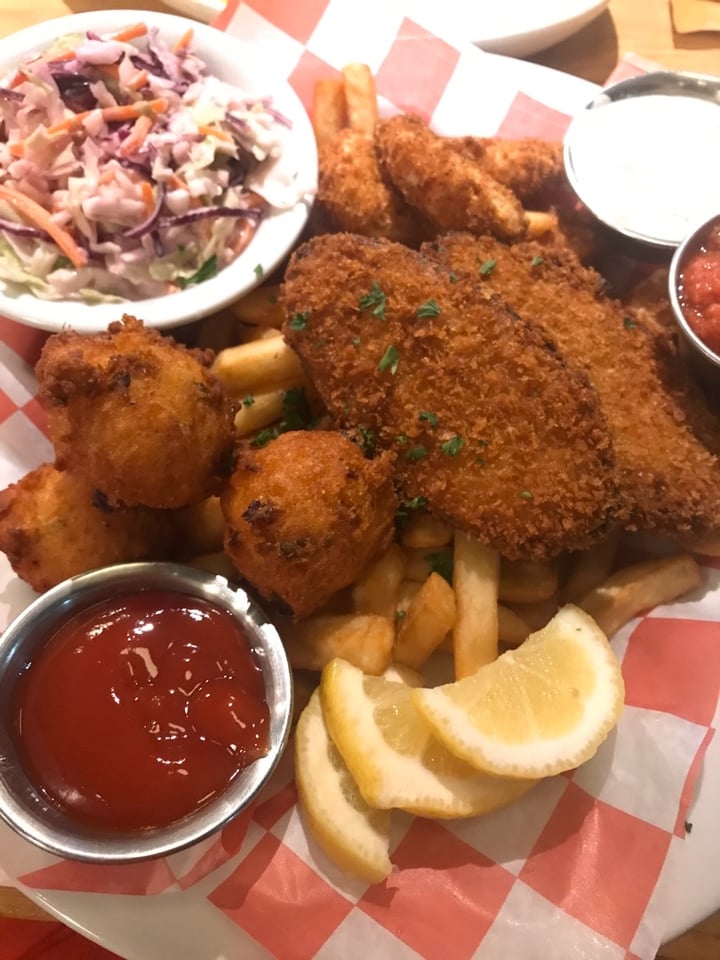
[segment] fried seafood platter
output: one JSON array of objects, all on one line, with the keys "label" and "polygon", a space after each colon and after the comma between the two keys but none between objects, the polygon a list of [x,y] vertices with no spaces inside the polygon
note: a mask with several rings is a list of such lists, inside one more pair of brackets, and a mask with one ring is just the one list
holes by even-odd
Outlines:
[{"label": "fried seafood platter", "polygon": [[[315,126],[320,158],[319,192],[308,231],[281,275],[196,327],[182,344],[127,315],[99,334],[56,333],[46,343],[35,371],[56,457],[0,493],[0,544],[18,576],[40,592],[74,573],[122,560],[173,559],[214,570],[249,586],[275,621],[296,672],[298,785],[308,824],[324,850],[347,870],[374,882],[388,875],[388,812],[392,807],[439,818],[480,814],[516,800],[545,775],[574,767],[594,754],[622,709],[622,678],[607,638],[640,612],[699,587],[701,574],[692,552],[714,552],[720,545],[720,470],[717,415],[686,369],[668,320],[662,272],[613,270],[613,256],[568,188],[558,143],[439,137],[418,116],[379,118],[370,71],[354,65],[316,90]],[[664,555],[628,565],[619,546],[626,533],[664,537]],[[443,696],[422,688],[426,666],[439,663],[452,678],[453,730]],[[479,717],[467,703],[501,703],[511,689],[512,731],[497,716]],[[401,754],[408,774],[398,783],[388,772]],[[578,720],[573,701],[586,696],[593,707]],[[558,726],[567,720],[563,753],[554,755]],[[457,709],[476,740],[457,734]],[[519,762],[508,745],[514,737],[524,745]]]}]

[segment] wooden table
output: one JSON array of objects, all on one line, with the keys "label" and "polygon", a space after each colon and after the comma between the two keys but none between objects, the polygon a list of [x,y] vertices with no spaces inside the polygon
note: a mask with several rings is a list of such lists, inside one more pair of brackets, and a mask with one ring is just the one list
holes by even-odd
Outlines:
[{"label": "wooden table", "polygon": [[[720,33],[678,34],[673,31],[669,0],[610,0],[609,7],[595,22],[562,43],[530,58],[534,62],[561,70],[597,83],[602,83],[623,54],[632,52],[659,63],[668,68],[720,74]],[[97,0],[2,0],[0,7],[0,37],[32,24],[68,13],[107,8],[107,3]],[[720,911],[692,930],[662,947],[657,960],[716,960],[720,955]],[[49,919],[46,914],[14,889],[0,887],[0,916],[22,918]],[[122,8],[173,12],[158,0],[122,0]]]}]

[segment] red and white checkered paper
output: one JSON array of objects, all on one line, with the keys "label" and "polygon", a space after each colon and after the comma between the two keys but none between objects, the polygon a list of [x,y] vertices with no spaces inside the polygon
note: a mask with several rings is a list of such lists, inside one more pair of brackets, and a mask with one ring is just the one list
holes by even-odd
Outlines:
[{"label": "red and white checkered paper", "polygon": [[[209,903],[236,925],[238,954],[246,958],[377,960],[497,960],[653,958],[665,931],[665,910],[673,866],[682,847],[685,817],[705,750],[711,740],[720,684],[720,571],[707,562],[700,591],[625,627],[614,640],[627,687],[626,707],[617,728],[592,761],[568,775],[548,779],[509,809],[471,821],[437,822],[397,814],[392,835],[392,859],[397,869],[384,884],[371,887],[341,875],[307,836],[298,810],[289,756],[261,801],[216,837],[168,859],[118,868],[62,861],[4,832],[2,864],[15,880],[39,891],[70,891],[103,894],[180,896],[201,881]],[[374,69],[383,112],[412,111],[425,117],[441,133],[561,138],[571,113],[583,106],[595,88],[572,78],[486,55],[445,38],[403,14],[401,4],[388,3],[377,20],[371,7],[348,0],[256,0],[248,4],[232,0],[215,25],[267,47],[266,61],[281,79],[288,79],[309,108],[314,80],[338,73],[345,63],[362,60]],[[0,487],[52,456],[35,390],[32,368],[45,335],[0,318]],[[5,619],[32,596],[10,573],[0,598],[0,618]],[[618,70],[622,76],[643,72],[648,65],[630,58]]]}]

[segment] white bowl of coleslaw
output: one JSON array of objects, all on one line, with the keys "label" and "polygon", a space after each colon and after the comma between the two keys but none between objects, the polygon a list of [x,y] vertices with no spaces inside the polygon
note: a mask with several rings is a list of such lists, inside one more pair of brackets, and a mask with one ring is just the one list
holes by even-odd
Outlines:
[{"label": "white bowl of coleslaw", "polygon": [[221,309],[257,285],[284,260],[305,225],[317,183],[317,151],[311,123],[298,97],[285,82],[272,77],[260,48],[184,17],[134,10],[107,10],[75,14],[42,23],[0,40],[0,314],[28,325],[53,331],[69,327],[86,332],[101,330],[126,311],[161,329],[182,325]]}]

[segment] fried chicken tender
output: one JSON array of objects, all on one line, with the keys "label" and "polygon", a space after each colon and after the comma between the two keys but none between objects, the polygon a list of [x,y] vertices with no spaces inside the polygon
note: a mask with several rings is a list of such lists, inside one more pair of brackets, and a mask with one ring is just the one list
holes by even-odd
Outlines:
[{"label": "fried chicken tender", "polygon": [[512,309],[544,330],[571,364],[585,372],[596,389],[612,433],[625,527],[653,531],[670,536],[700,535],[718,528],[720,515],[720,421],[710,413],[704,399],[675,352],[669,349],[667,339],[644,327],[637,315],[627,315],[621,304],[605,295],[603,279],[593,270],[584,267],[566,251],[548,251],[534,243],[522,243],[509,247],[493,239],[459,234],[440,237],[436,245],[423,248],[427,255],[434,253],[439,262],[456,271],[478,276],[477,264],[491,258],[496,266],[481,279],[487,293],[502,297]]},{"label": "fried chicken tender", "polygon": [[141,505],[157,508],[174,508],[194,503],[215,492],[228,462],[233,442],[233,407],[215,376],[208,369],[213,354],[190,350],[154,330],[145,329],[141,321],[126,315],[121,322],[112,323],[106,332],[88,335],[69,331],[48,338],[35,371],[39,382],[38,398],[48,413],[50,435],[55,447],[57,468],[76,471],[105,495],[110,504]]},{"label": "fried chicken tender", "polygon": [[476,160],[463,154],[447,139],[437,135],[417,116],[399,115],[379,122],[376,128],[375,139],[380,168],[400,192],[407,203],[421,211],[440,230],[468,230],[480,233],[488,231],[509,240],[524,236],[527,225],[526,216],[520,202],[513,192],[480,167]]},{"label": "fried chicken tender", "polygon": [[169,556],[172,537],[172,514],[140,507],[111,508],[90,484],[76,474],[58,471],[50,464],[44,464],[0,492],[0,550],[6,554],[17,575],[40,593],[71,576],[109,564],[147,559],[163,559]]},{"label": "fried chicken tender", "polygon": [[321,607],[331,596],[357,579],[368,562],[388,546],[392,538],[397,501],[393,487],[391,457],[387,454],[368,461],[357,444],[338,432],[314,430],[286,432],[258,450],[247,442],[240,447],[236,467],[220,499],[226,523],[225,549],[240,574],[267,600],[299,619]]},{"label": "fried chicken tender", "polygon": [[511,139],[466,136],[457,138],[449,138],[449,142],[461,153],[477,163],[481,169],[513,192],[526,208],[543,208],[551,204],[558,189],[567,183],[564,166],[562,143],[550,142],[533,138]]},{"label": "fried chicken tender", "polygon": [[[571,369],[534,327],[483,295],[474,278],[455,279],[449,271],[401,245],[342,234],[314,239],[294,253],[286,272],[284,298],[288,319],[284,335],[298,352],[325,405],[342,427],[354,427],[397,455],[396,476],[405,498],[424,497],[432,514],[472,533],[507,557],[546,559],[566,550],[585,547],[602,533],[613,505],[612,454],[608,432],[595,394],[584,375]],[[290,319],[300,313],[306,320],[302,330]]]},{"label": "fried chicken tender", "polygon": [[406,203],[398,191],[381,175],[378,165],[373,137],[353,129],[344,129],[320,149],[317,203],[321,211],[325,210],[337,228],[373,237],[384,237],[414,246],[433,236],[435,231],[422,215]]}]

